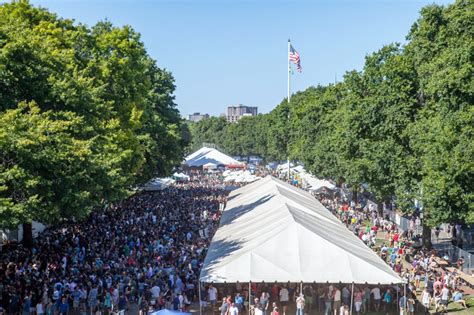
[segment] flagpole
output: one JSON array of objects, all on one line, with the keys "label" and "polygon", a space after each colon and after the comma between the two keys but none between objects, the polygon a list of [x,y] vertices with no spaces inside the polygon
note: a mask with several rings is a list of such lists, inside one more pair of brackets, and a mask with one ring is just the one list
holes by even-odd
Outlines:
[{"label": "flagpole", "polygon": [[[290,123],[289,117],[290,119],[290,106],[289,108],[290,100],[290,74],[291,70],[290,65],[290,48],[291,42],[290,44],[290,39],[288,39],[288,52],[287,61],[288,65],[287,69],[288,73],[287,72],[288,77],[287,92],[288,112],[288,127]],[[289,139],[288,137],[287,146],[287,164],[288,168],[287,175],[287,179],[289,182],[290,178],[290,169],[289,150]]]}]

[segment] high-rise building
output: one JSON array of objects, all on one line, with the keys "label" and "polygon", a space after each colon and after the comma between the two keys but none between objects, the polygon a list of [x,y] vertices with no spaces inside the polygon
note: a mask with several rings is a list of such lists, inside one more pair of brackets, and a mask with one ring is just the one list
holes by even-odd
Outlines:
[{"label": "high-rise building", "polygon": [[246,116],[256,116],[258,113],[258,107],[245,106],[241,104],[237,105],[239,106],[229,106],[227,112],[227,121],[230,122],[237,122],[241,117]]},{"label": "high-rise building", "polygon": [[189,121],[197,122],[203,119],[209,118],[209,114],[202,114],[198,112],[197,112],[187,116]]}]

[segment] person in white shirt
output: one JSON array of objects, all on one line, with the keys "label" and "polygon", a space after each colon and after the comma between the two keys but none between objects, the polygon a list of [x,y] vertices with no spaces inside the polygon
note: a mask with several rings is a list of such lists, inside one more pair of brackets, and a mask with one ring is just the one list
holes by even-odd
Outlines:
[{"label": "person in white shirt", "polygon": [[44,313],[44,308],[42,302],[38,302],[36,306],[36,314],[39,315],[43,315]]},{"label": "person in white shirt", "polygon": [[285,285],[279,292],[280,302],[281,303],[283,310],[283,315],[286,315],[287,308],[289,300],[289,292]]},{"label": "person in white shirt", "polygon": [[232,303],[230,308],[229,309],[229,315],[237,315],[239,314],[239,310],[238,309],[235,305],[235,303]]},{"label": "person in white shirt", "polygon": [[216,304],[217,298],[217,289],[211,285],[210,284],[208,291],[208,298],[211,305],[214,308]]},{"label": "person in white shirt", "polygon": [[446,310],[448,306],[449,301],[449,297],[450,291],[447,286],[446,283],[441,291],[441,299],[440,303],[442,310]]},{"label": "person in white shirt", "polygon": [[373,294],[374,299],[374,303],[376,312],[378,312],[380,307],[381,294],[380,293],[380,288],[376,287],[374,287],[371,291],[372,296]]},{"label": "person in white shirt", "polygon": [[301,293],[296,300],[296,315],[304,315],[304,310],[305,302],[304,295]]},{"label": "person in white shirt", "polygon": [[425,314],[429,314],[429,310],[431,301],[431,296],[429,292],[428,293],[428,288],[425,287],[424,291],[422,293],[421,297],[422,303],[425,308]]},{"label": "person in white shirt", "polygon": [[333,303],[334,315],[337,315],[338,312],[340,312],[341,306],[341,291],[336,287],[337,288],[333,291],[334,293],[333,299]]}]

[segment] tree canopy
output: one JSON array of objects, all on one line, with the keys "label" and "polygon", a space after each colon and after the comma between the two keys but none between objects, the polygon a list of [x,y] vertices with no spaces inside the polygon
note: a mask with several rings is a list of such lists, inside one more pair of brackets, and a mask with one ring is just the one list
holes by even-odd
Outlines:
[{"label": "tree canopy", "polygon": [[117,27],[106,21],[90,27],[57,16],[43,9],[32,6],[26,1],[0,4],[0,225],[5,226],[35,220],[50,223],[62,218],[82,218],[98,204],[119,200],[128,194],[133,187],[154,176],[168,174],[173,166],[181,161],[186,140],[182,135],[185,130],[174,101],[174,80],[171,73],[159,67],[146,51],[138,33],[128,26]]}]

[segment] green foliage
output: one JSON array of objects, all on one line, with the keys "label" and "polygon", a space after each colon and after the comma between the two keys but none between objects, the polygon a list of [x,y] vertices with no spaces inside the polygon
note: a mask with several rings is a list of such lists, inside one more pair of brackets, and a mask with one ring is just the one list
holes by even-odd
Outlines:
[{"label": "green foliage", "polygon": [[[12,225],[34,219],[49,223],[61,218],[82,217],[100,202],[119,200],[129,193],[130,188],[156,175],[164,175],[170,172],[172,167],[180,162],[187,142],[183,135],[186,131],[174,103],[174,79],[170,73],[157,67],[146,51],[138,33],[128,26],[115,28],[110,22],[100,22],[91,28],[60,18],[44,9],[35,8],[25,1],[0,4],[0,120],[2,127],[0,182],[0,198],[1,202],[0,225]],[[44,139],[35,137],[40,134],[49,135]]]},{"label": "green foliage", "polygon": [[474,13],[472,0],[460,0],[446,7],[431,5],[422,9],[420,17],[409,32],[407,45],[391,44],[366,57],[363,70],[347,72],[342,82],[335,85],[311,87],[292,96],[290,105],[285,99],[268,114],[241,120],[234,124],[223,124],[220,129],[206,129],[209,122],[201,124],[199,129],[191,130],[193,137],[202,137],[227,149],[229,153],[242,155],[259,154],[268,160],[283,161],[288,156],[303,163],[307,169],[317,176],[341,179],[356,189],[365,183],[380,202],[395,197],[399,207],[408,213],[413,210],[414,198],[422,202],[427,223],[432,226],[442,222],[459,222],[474,223],[474,140],[474,80]]},{"label": "green foliage", "polygon": [[474,75],[473,71],[474,57],[474,14],[472,1],[456,1],[456,3],[445,8],[437,6],[428,6],[422,10],[420,19],[414,25],[409,35],[410,41],[405,49],[414,61],[419,83],[419,99],[422,106],[418,113],[417,120],[412,124],[410,144],[415,156],[418,157],[421,197],[427,211],[427,217],[432,225],[441,222],[474,222],[474,194],[473,190],[474,162]]},{"label": "green foliage", "polygon": [[222,147],[224,143],[226,135],[226,130],[228,125],[227,121],[225,117],[211,117],[207,119],[204,119],[198,122],[188,122],[189,130],[191,134],[191,141],[189,145],[188,151],[191,152],[195,151],[201,147],[204,143],[212,143]]}]

